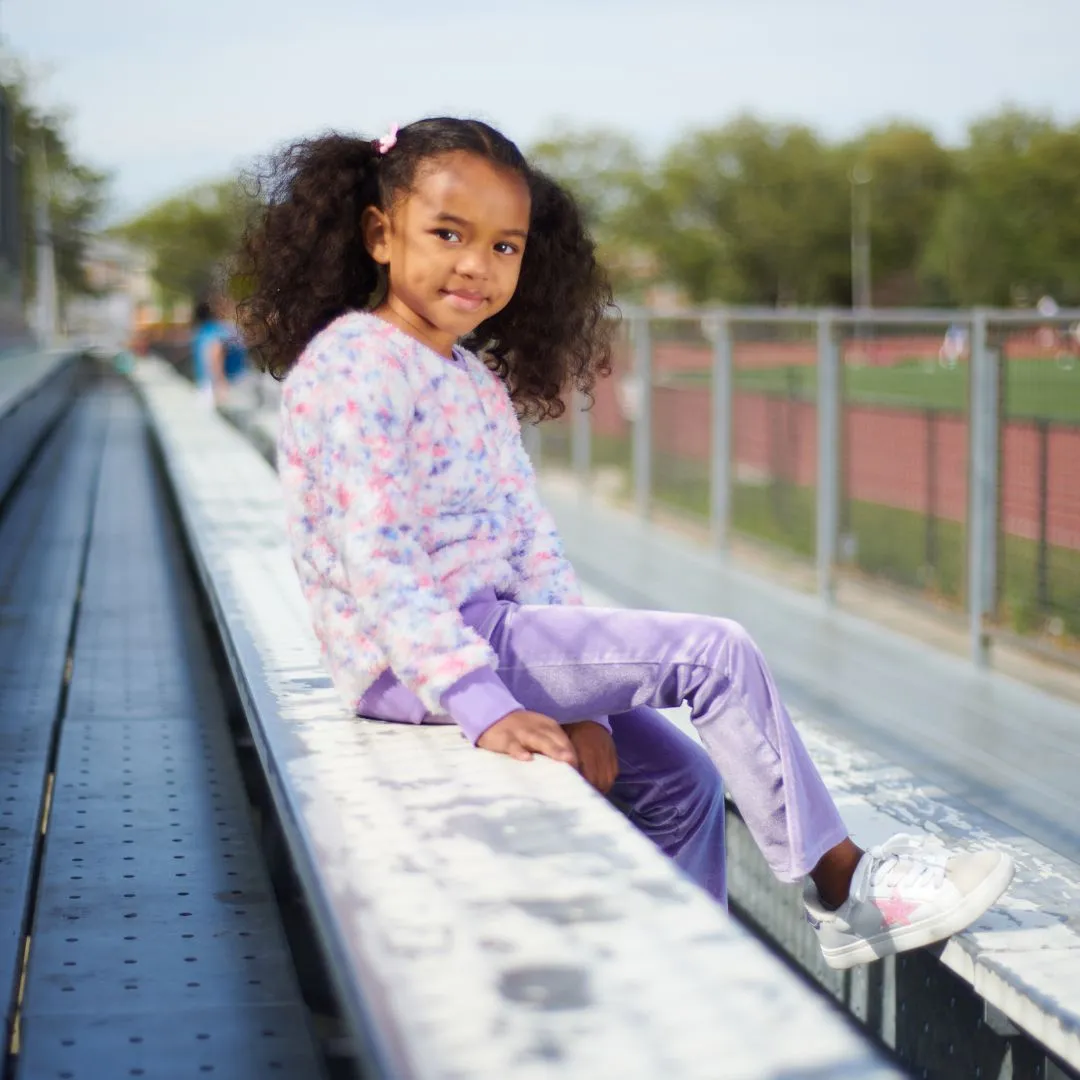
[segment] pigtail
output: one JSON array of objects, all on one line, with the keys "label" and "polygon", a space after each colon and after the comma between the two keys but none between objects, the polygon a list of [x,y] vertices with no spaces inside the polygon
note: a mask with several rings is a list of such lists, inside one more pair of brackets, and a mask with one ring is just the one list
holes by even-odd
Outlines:
[{"label": "pigtail", "polygon": [[365,207],[380,204],[378,145],[369,140],[334,133],[295,143],[274,155],[247,179],[255,213],[243,236],[236,276],[238,291],[244,294],[238,307],[238,320],[246,341],[261,368],[279,379],[285,376],[311,338],[343,312],[367,306],[380,281],[378,268],[364,246],[360,221]]}]

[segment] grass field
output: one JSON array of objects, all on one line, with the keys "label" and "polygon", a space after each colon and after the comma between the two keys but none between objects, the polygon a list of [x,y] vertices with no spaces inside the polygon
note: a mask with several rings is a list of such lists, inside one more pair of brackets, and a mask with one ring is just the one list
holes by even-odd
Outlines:
[{"label": "grass field", "polygon": [[[846,564],[862,573],[883,579],[958,608],[964,603],[967,569],[967,541],[965,524],[938,518],[930,522],[925,514],[849,499],[842,509],[842,532],[851,540]],[[1040,634],[1054,624],[1071,640],[1080,639],[1080,551],[1050,546],[1048,553],[1045,595],[1039,598],[1037,543],[1019,537],[1002,536],[1000,550],[998,620],[1019,634]],[[782,482],[761,485],[735,484],[732,493],[732,528],[738,532],[811,559],[815,550],[815,489]],[[709,484],[706,469],[697,464],[656,454],[653,463],[653,497],[661,504],[706,520],[709,513]],[[592,453],[594,467],[618,468],[624,476],[623,494],[629,496],[632,489],[631,445],[628,439],[594,438]]]},{"label": "grass field", "polygon": [[[849,566],[958,607],[964,603],[967,568],[967,540],[965,524],[941,519],[928,523],[927,515],[850,499],[844,508],[842,532],[851,539]],[[1007,535],[1001,537],[998,618],[1020,634],[1039,633],[1056,619],[1067,636],[1080,639],[1080,551],[1051,546],[1048,550],[1046,594],[1041,602],[1038,593],[1036,542]],[[786,484],[760,485],[735,484],[732,494],[732,529],[812,559],[815,548],[815,489]],[[709,500],[707,480],[665,482],[664,468],[656,467],[655,499],[693,515],[708,516]]]},{"label": "grass field", "polygon": [[[845,367],[843,374],[844,399],[853,403],[889,405],[916,409],[933,408],[962,411],[967,408],[969,392],[968,368],[964,364],[950,369],[913,360],[888,367]],[[1008,418],[1040,417],[1080,425],[1080,360],[1070,369],[1053,361],[1035,360],[1012,360],[1005,365],[1004,410]],[[816,369],[808,366],[780,366],[767,368],[735,369],[734,384],[737,390],[782,394],[812,400],[816,395]],[[669,385],[709,385],[711,372],[684,372],[671,378]]]}]

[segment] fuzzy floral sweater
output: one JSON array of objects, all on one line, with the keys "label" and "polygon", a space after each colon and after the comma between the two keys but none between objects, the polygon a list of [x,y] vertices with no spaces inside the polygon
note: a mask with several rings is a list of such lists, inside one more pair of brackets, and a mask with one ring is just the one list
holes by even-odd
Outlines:
[{"label": "fuzzy floral sweater", "polygon": [[458,609],[471,597],[488,592],[526,604],[581,603],[580,591],[552,521],[539,502],[532,467],[522,445],[519,425],[505,385],[473,354],[458,348],[450,361],[374,315],[354,311],[337,319],[311,341],[284,382],[278,454],[291,548],[326,664],[349,707],[358,709],[375,684],[401,686],[418,706],[414,714],[386,717],[419,721],[426,714],[453,718],[474,742],[494,722],[520,706],[495,673],[496,656],[487,641],[466,625]]}]

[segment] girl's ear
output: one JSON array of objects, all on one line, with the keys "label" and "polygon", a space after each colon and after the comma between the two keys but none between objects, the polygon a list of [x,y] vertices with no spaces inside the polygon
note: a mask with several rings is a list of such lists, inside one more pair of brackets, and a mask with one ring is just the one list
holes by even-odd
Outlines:
[{"label": "girl's ear", "polygon": [[361,222],[362,235],[366,249],[375,262],[384,266],[388,265],[390,261],[390,223],[388,215],[381,210],[374,206],[369,206],[363,212]]}]

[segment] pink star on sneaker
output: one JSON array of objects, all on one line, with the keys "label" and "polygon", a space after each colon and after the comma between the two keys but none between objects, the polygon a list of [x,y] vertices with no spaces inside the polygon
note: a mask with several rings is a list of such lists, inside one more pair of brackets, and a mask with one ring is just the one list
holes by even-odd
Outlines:
[{"label": "pink star on sneaker", "polygon": [[911,915],[919,905],[915,902],[903,899],[895,892],[892,897],[881,897],[875,898],[871,901],[881,913],[887,926],[910,925]]}]

